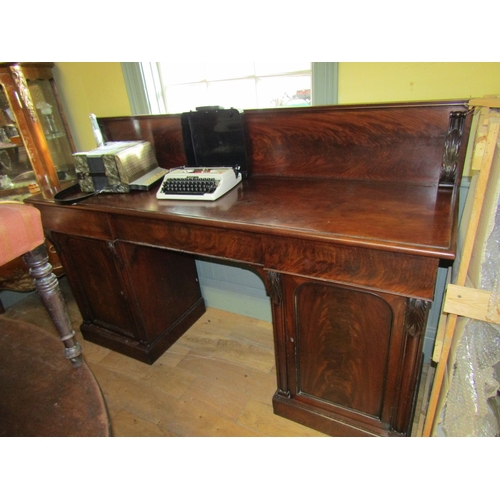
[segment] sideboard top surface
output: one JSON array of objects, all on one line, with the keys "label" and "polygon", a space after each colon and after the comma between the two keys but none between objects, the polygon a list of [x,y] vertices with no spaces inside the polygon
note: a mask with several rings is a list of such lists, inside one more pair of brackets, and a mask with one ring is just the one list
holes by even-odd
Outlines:
[{"label": "sideboard top surface", "polygon": [[[456,159],[457,171],[455,183],[441,188],[440,177],[446,142],[450,135],[450,117],[457,113],[465,115],[468,109],[466,101],[345,106],[325,106],[295,109],[253,110],[245,111],[244,124],[251,175],[236,188],[214,202],[156,200],[156,190],[123,194],[100,194],[69,208],[161,220],[215,228],[236,230],[257,235],[294,237],[302,240],[321,241],[448,259],[454,259],[457,218],[457,193],[464,161],[471,113],[465,121],[461,145]],[[160,165],[169,168],[182,165],[185,161],[180,115],[145,115],[133,117],[100,118],[99,122],[106,140],[150,140],[154,146]],[[44,200],[37,196],[37,205],[54,204],[53,200]]]},{"label": "sideboard top surface", "polygon": [[37,196],[37,206],[44,205],[54,206],[62,210],[80,210],[162,220],[166,223],[177,222],[215,228],[228,229],[269,236],[283,236],[316,241],[322,241],[446,258],[454,258],[454,237],[453,233],[454,207],[452,199],[455,195],[453,189],[439,189],[434,186],[399,185],[394,183],[336,180],[264,178],[255,177],[244,181],[234,189],[214,202],[167,200],[156,200],[156,188],[148,192],[138,191],[125,194],[100,194],[74,205],[61,206]]}]

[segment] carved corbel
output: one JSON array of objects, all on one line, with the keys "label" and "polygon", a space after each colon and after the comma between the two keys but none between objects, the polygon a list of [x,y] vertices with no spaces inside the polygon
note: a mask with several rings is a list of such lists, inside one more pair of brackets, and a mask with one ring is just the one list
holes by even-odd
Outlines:
[{"label": "carved corbel", "polygon": [[445,141],[439,184],[441,186],[453,186],[455,182],[456,178],[458,157],[461,144],[465,120],[467,112],[451,112],[448,131]]},{"label": "carved corbel", "polygon": [[405,319],[405,333],[410,336],[416,338],[423,334],[425,327],[430,302],[419,299],[411,298],[408,301],[407,311]]},{"label": "carved corbel", "polygon": [[269,271],[267,275],[267,285],[268,292],[272,302],[276,305],[280,305],[283,299],[281,281],[281,275],[278,273],[273,271]]}]

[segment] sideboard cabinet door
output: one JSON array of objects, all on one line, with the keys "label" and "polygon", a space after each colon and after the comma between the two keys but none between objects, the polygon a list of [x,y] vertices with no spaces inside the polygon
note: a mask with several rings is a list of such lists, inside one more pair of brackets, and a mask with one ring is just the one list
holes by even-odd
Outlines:
[{"label": "sideboard cabinet door", "polygon": [[[277,360],[279,371],[286,370],[286,376],[278,377],[278,382],[285,386],[278,389],[275,398],[275,411],[284,415],[300,414],[303,423],[335,435],[376,435],[405,434],[410,421],[415,383],[409,384],[404,379],[413,376],[418,367],[420,340],[406,334],[405,326],[408,304],[407,298],[378,292],[290,276],[282,276],[283,303],[275,307],[284,308],[281,336],[278,329],[278,351],[285,360]],[[404,362],[409,356],[415,357],[408,362],[412,373],[407,373]]]},{"label": "sideboard cabinet door", "polygon": [[120,263],[117,258],[111,242],[86,238],[74,237],[52,233],[52,237],[60,253],[70,284],[80,308],[84,324],[104,329],[117,335],[139,340],[139,332],[126,292],[125,284],[122,276]]},{"label": "sideboard cabinet door", "polygon": [[109,241],[51,233],[66,270],[68,279],[83,318],[81,330],[85,339],[151,364],[187,330],[205,311],[204,301],[201,295],[194,258],[188,255],[157,248],[118,241]]}]

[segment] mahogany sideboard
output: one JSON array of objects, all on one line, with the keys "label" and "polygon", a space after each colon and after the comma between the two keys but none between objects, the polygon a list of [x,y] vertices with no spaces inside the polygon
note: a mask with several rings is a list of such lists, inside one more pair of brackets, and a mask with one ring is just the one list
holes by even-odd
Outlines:
[{"label": "mahogany sideboard", "polygon": [[[204,311],[194,264],[195,256],[208,256],[252,266],[263,278],[272,305],[278,390],[272,399],[275,413],[334,436],[409,436],[422,358],[422,344],[439,265],[449,265],[455,257],[459,186],[472,116],[465,101],[249,110],[244,111],[244,128],[250,176],[216,202],[156,200],[156,189],[125,194],[101,194],[72,205],[61,205],[39,194],[28,201],[40,209],[46,233],[58,250],[83,318],[82,333],[88,339],[152,364]],[[186,164],[180,115],[147,115],[98,119],[106,141],[146,139],[153,144],[160,166],[168,168]]]}]

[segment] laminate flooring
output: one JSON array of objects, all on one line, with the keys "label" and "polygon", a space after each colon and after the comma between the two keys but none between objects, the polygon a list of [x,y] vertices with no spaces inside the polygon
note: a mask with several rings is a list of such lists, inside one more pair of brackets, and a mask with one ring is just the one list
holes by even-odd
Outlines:
[{"label": "laminate flooring", "polygon": [[[103,392],[111,421],[113,435],[118,437],[207,436],[232,437],[297,437],[320,437],[325,435],[272,413],[272,397],[276,388],[276,378],[272,327],[271,323],[211,308],[166,352],[151,366],[84,340],[79,331],[81,316],[65,279],[61,279],[61,288],[68,304],[71,320],[83,349],[84,357],[94,374]],[[33,293],[7,309],[5,316],[37,324],[58,335],[37,295]],[[420,428],[422,397],[417,408],[413,435],[417,435]]]}]

